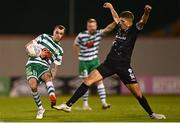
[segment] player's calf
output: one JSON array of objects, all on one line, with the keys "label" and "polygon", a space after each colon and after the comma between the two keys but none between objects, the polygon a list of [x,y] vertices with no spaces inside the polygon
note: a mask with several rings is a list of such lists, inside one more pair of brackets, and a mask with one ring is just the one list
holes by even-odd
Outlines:
[{"label": "player's calf", "polygon": [[56,104],[56,100],[55,89],[54,85],[52,81],[52,77],[51,73],[47,72],[48,73],[43,74],[42,79],[45,81],[47,90],[48,92],[51,103],[51,107],[54,108],[53,106],[57,105]]},{"label": "player's calf", "polygon": [[56,100],[55,89],[52,81],[48,81],[47,83],[46,81],[46,86],[49,96],[51,103],[51,107],[54,108],[52,107],[56,105]]}]

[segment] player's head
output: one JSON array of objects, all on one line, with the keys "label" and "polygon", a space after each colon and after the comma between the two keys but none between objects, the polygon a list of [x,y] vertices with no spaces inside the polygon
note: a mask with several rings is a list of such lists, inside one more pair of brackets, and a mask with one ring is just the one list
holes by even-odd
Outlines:
[{"label": "player's head", "polygon": [[53,40],[56,40],[54,41],[59,42],[63,36],[65,31],[65,27],[61,25],[57,25],[57,27],[56,25],[53,31]]},{"label": "player's head", "polygon": [[132,26],[134,18],[134,14],[132,12],[128,11],[125,11],[121,12],[119,16],[120,16],[120,24],[122,29],[127,29]]},{"label": "player's head", "polygon": [[97,28],[97,21],[95,19],[91,18],[92,19],[88,19],[87,22],[87,29],[90,34],[94,34],[96,32]]}]

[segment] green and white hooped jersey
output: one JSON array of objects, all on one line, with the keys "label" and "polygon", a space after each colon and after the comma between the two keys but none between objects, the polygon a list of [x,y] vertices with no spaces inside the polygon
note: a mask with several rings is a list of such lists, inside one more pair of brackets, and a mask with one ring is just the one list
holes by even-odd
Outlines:
[{"label": "green and white hooped jersey", "polygon": [[54,40],[53,42],[52,36],[45,34],[41,34],[43,35],[40,35],[32,41],[34,42],[32,43],[37,43],[42,49],[44,48],[48,48],[51,53],[53,54],[52,58],[49,59],[51,60],[46,61],[48,60],[43,60],[39,57],[29,57],[27,62],[26,65],[28,65],[32,63],[40,64],[48,67],[53,63],[57,65],[61,65],[62,61],[63,50],[61,46],[57,43]]},{"label": "green and white hooped jersey", "polygon": [[[102,30],[97,30],[95,34],[91,35],[89,34],[87,30],[86,31],[79,33],[74,42],[75,44],[79,46],[80,50],[79,55],[79,60],[84,61],[90,61],[98,57],[99,47],[102,36]],[[91,47],[87,47],[87,43],[90,42],[93,44]]]}]

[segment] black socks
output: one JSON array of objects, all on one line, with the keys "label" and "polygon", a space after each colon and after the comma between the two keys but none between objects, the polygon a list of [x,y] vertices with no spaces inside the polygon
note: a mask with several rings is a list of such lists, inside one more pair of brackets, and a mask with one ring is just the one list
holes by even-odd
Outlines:
[{"label": "black socks", "polygon": [[72,97],[68,100],[70,101],[67,101],[66,105],[70,107],[81,97],[86,93],[89,88],[90,87],[85,84],[83,82],[80,87],[76,90]]},{"label": "black socks", "polygon": [[143,96],[141,97],[137,97],[138,100],[140,104],[145,110],[149,115],[153,115],[151,114],[153,113],[145,97]]}]

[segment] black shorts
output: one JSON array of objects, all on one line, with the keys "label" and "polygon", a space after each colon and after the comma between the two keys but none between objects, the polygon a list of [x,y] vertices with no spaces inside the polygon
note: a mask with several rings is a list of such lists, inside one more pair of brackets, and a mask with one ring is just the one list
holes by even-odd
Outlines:
[{"label": "black shorts", "polygon": [[125,63],[123,63],[115,61],[109,60],[105,60],[97,69],[101,75],[102,75],[103,79],[112,75],[117,74],[120,78],[121,81],[125,84],[130,84],[137,83],[136,77],[135,76],[133,72],[133,70],[130,65],[131,64]]}]

